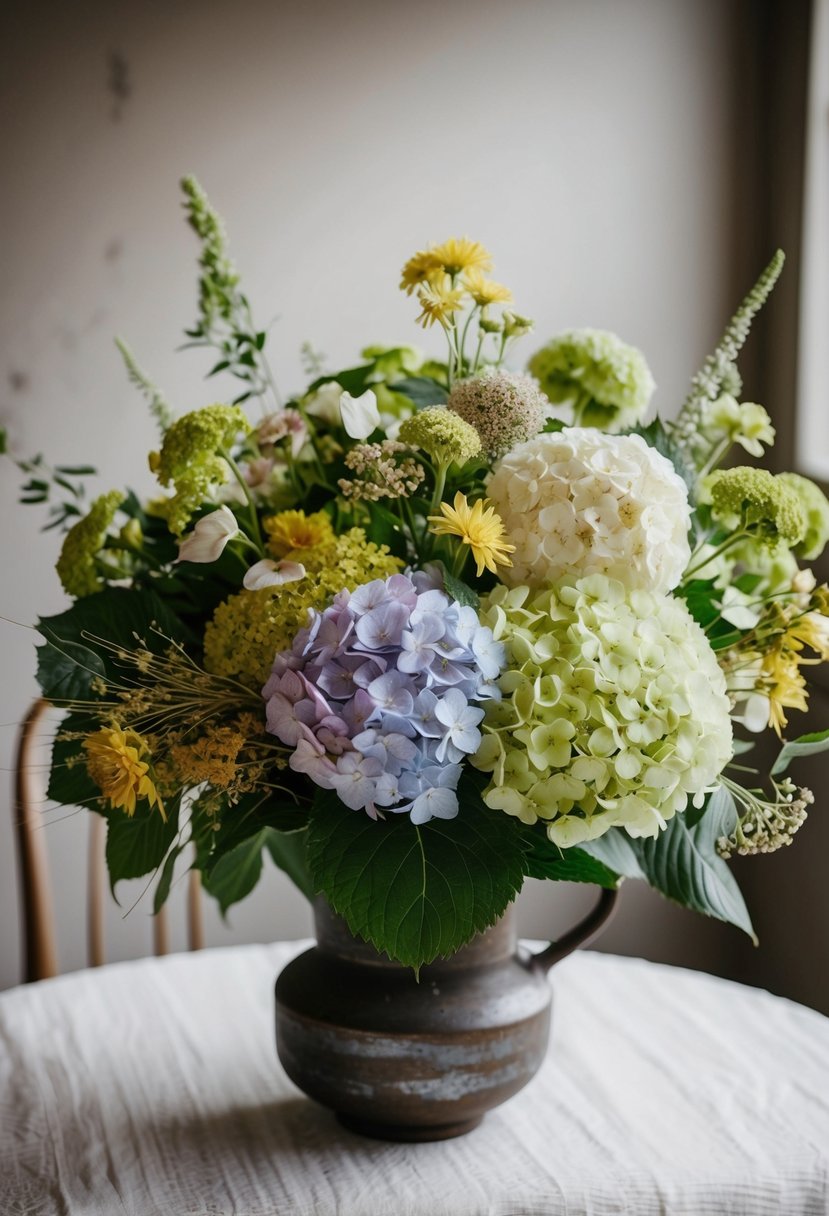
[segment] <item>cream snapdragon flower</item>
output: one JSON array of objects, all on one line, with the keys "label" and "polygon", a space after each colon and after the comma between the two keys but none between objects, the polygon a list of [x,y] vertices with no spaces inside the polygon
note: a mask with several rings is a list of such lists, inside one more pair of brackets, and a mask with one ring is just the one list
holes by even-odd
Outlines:
[{"label": "cream snapdragon flower", "polygon": [[529,824],[544,820],[550,840],[563,848],[601,835],[612,826],[622,827],[633,837],[655,837],[673,815],[685,810],[689,800],[712,786],[733,753],[726,681],[708,640],[681,600],[640,590],[628,591],[620,582],[596,574],[586,579],[563,581],[550,590],[532,592],[526,587],[497,587],[482,601],[480,618],[507,650],[507,666],[499,680],[503,700],[489,704],[482,743],[473,764],[493,775],[483,801]]},{"label": "cream snapdragon flower", "polygon": [[691,554],[687,538],[690,514],[686,487],[668,460],[637,435],[612,436],[593,428],[566,428],[558,433],[538,435],[513,449],[498,463],[488,484],[488,495],[515,549],[512,568],[500,576],[511,585],[544,586],[564,577],[603,574],[621,581],[627,587],[665,593],[678,585]]}]

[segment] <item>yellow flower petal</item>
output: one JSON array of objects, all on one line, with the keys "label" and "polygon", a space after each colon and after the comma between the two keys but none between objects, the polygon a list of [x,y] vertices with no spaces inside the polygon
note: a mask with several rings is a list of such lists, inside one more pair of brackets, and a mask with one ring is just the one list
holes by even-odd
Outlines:
[{"label": "yellow flower petal", "polygon": [[470,507],[464,494],[457,492],[452,506],[444,502],[439,505],[443,516],[429,516],[430,529],[434,535],[455,535],[471,547],[479,577],[486,568],[497,574],[497,565],[508,566],[512,564],[508,554],[514,551],[515,547],[504,540],[504,525],[494,509],[486,504],[486,500],[478,500]]}]

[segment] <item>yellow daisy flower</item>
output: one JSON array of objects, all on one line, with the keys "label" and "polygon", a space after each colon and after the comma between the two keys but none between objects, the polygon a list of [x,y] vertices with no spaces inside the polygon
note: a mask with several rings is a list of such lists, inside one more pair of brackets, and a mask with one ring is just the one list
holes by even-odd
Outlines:
[{"label": "yellow daisy flower", "polygon": [[122,808],[129,817],[135,813],[137,798],[145,798],[151,806],[157,806],[163,818],[166,819],[162,801],[150,774],[150,765],[144,758],[150,751],[144,739],[134,731],[122,729],[114,723],[88,736],[83,745],[87,755],[87,770],[113,808]]},{"label": "yellow daisy flower", "polygon": [[765,691],[770,703],[769,723],[781,738],[783,729],[787,724],[787,718],[784,712],[786,708],[795,709],[805,712],[808,707],[805,680],[799,666],[798,656],[793,650],[777,649],[766,655],[763,660],[763,673],[769,683]]},{"label": "yellow daisy flower", "polygon": [[403,267],[401,273],[400,289],[405,291],[407,295],[411,295],[414,289],[421,284],[429,281],[438,272],[443,270],[440,262],[431,250],[416,252],[406,263]]},{"label": "yellow daisy flower", "polygon": [[815,611],[810,611],[797,617],[789,626],[786,635],[787,640],[797,649],[804,644],[820,655],[822,661],[829,661],[829,617]]},{"label": "yellow daisy flower", "polygon": [[472,269],[487,271],[492,268],[492,256],[483,245],[466,237],[448,239],[440,245],[434,246],[429,251],[446,273],[453,276]]},{"label": "yellow daisy flower", "polygon": [[464,272],[463,283],[477,305],[484,307],[492,304],[513,302],[513,295],[509,288],[488,278],[479,268],[474,268]]},{"label": "yellow daisy flower", "polygon": [[453,287],[449,275],[441,272],[417,292],[422,311],[417,320],[425,328],[430,326],[436,321],[445,328],[449,327],[451,318],[463,305],[465,293],[461,288]]},{"label": "yellow daisy flower", "polygon": [[478,500],[470,507],[464,493],[458,492],[455,496],[453,507],[443,501],[440,505],[443,516],[428,516],[432,533],[439,536],[446,535],[458,536],[462,542],[470,546],[477,565],[477,573],[479,577],[485,568],[496,574],[498,565],[512,566],[508,554],[514,551],[515,547],[504,540],[504,524],[493,508],[487,505],[487,500]]},{"label": "yellow daisy flower", "polygon": [[268,535],[268,549],[277,558],[283,557],[291,551],[299,549],[313,549],[334,539],[333,529],[328,515],[322,511],[307,516],[303,510],[287,510],[263,519],[263,526]]}]

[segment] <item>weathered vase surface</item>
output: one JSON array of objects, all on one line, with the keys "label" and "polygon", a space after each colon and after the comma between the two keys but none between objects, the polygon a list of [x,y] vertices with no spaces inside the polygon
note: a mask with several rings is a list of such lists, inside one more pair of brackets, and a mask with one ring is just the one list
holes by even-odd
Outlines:
[{"label": "weathered vase surface", "polygon": [[551,994],[546,977],[548,966],[591,935],[609,914],[611,901],[604,897],[601,907],[556,946],[536,957],[518,946],[513,907],[500,921],[449,958],[423,967],[419,977],[353,935],[322,899],[314,904],[318,944],[291,962],[279,976],[276,987],[277,1051],[287,1074],[307,1095],[335,1111],[345,1125],[364,1134],[395,1140],[435,1140],[460,1135],[478,1125],[485,1112],[515,1094],[534,1076],[545,1056],[549,1034]]}]

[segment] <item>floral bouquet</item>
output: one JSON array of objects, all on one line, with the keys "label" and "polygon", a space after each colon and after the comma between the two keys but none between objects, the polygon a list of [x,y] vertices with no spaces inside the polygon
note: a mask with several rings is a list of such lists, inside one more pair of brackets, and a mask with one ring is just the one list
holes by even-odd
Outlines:
[{"label": "floral bouquet", "polygon": [[400,287],[417,301],[420,325],[443,330],[446,360],[426,360],[414,347],[366,348],[361,365],[334,373],[307,347],[308,388],[283,401],[226,245],[223,225],[194,179],[183,182],[187,216],[200,241],[199,316],[187,343],[219,354],[209,374],[231,373],[241,388],[232,404],[209,404],[176,417],[121,342],[129,376],[147,398],[161,435],[149,462],[160,488],[149,502],[115,489],[82,506],[84,470],[22,460],[26,501],[49,502],[52,526],[66,530],[56,569],[73,605],[40,622],[39,679],[45,699],[66,711],[54,740],[49,795],[58,804],[86,806],[107,819],[110,880],[154,876],[154,909],[163,906],[176,869],[192,865],[224,910],[250,892],[260,877],[265,851],[309,897],[321,892],[355,933],[412,968],[453,952],[500,916],[528,876],[616,887],[624,877],[644,879],[670,899],[753,932],[727,857],[768,851],[791,842],[813,797],[784,774],[791,759],[829,746],[829,731],[784,743],[766,779],[747,762],[750,733],[770,728],[782,739],[789,711],[806,709],[805,668],[829,658],[829,593],[800,562],[817,558],[829,536],[829,503],[813,482],[748,466],[720,468],[735,443],[755,459],[775,437],[767,412],[741,398],[736,356],[783,265],[775,256],[695,379],[675,421],[643,423],[655,385],[643,355],[608,332],[572,329],[536,350],[523,373],[506,364],[533,323],[514,310],[511,291],[491,278],[491,254],[467,237],[428,247],[405,262]]}]

